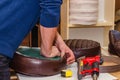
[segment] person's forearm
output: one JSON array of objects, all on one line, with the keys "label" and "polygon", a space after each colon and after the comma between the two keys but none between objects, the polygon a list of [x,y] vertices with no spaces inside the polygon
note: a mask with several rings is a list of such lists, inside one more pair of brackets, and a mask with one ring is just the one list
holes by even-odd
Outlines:
[{"label": "person's forearm", "polygon": [[42,51],[41,51],[43,55],[47,57],[51,57],[51,56],[52,50],[51,52],[53,44],[53,43],[56,37],[57,31],[57,27],[51,28],[47,28],[41,25],[40,24],[41,38],[41,46],[42,50],[41,48]]},{"label": "person's forearm", "polygon": [[56,42],[55,42],[57,46],[65,45],[65,44],[60,34],[57,32],[56,37]]}]

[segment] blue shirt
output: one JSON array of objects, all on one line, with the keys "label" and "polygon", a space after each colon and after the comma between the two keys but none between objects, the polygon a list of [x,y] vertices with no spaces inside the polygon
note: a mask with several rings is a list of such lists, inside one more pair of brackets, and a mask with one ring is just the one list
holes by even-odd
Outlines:
[{"label": "blue shirt", "polygon": [[60,7],[62,3],[62,0],[0,0],[0,54],[12,58],[14,54],[14,53],[25,37],[30,31],[34,26],[39,19],[40,23],[40,24],[44,26],[49,28],[54,27],[55,27],[59,24],[60,12]]}]

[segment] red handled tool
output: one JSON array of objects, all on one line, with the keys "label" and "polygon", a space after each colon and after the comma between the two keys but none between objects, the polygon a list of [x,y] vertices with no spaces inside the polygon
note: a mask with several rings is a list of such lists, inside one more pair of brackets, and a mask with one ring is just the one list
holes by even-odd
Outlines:
[{"label": "red handled tool", "polygon": [[83,76],[89,75],[90,74],[92,76],[93,80],[97,80],[97,79],[99,75],[99,65],[103,63],[103,61],[101,61],[101,57],[99,56],[95,56],[93,57],[86,57],[78,59],[78,80],[81,80]]}]

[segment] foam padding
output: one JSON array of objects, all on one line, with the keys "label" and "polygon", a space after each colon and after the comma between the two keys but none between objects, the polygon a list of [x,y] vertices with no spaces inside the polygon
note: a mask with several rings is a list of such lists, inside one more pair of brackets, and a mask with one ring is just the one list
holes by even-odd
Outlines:
[{"label": "foam padding", "polygon": [[47,58],[42,55],[41,56],[40,49],[38,48],[32,48],[28,47],[30,48],[19,48],[18,47],[17,52],[20,52],[20,54],[31,57],[40,59],[44,59],[55,60],[59,60],[61,58],[59,57]]}]

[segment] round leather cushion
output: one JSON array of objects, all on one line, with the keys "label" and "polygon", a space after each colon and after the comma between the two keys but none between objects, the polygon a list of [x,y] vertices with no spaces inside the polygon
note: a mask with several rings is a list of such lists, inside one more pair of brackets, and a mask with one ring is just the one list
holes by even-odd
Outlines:
[{"label": "round leather cushion", "polygon": [[68,46],[73,52],[75,56],[76,61],[79,57],[86,56],[87,58],[87,56],[91,57],[89,56],[101,55],[101,50],[100,43],[99,43],[96,41],[85,39],[71,39],[67,40],[64,40],[65,42]]},{"label": "round leather cushion", "polygon": [[48,76],[53,75],[58,73],[63,69],[65,68],[66,64],[66,59],[64,56],[63,58],[57,57],[51,58],[47,58],[41,55],[40,54],[40,49],[36,48],[32,48],[26,47],[28,48],[19,48],[15,54],[13,59],[11,63],[11,67],[17,72],[28,75],[41,76]]}]

